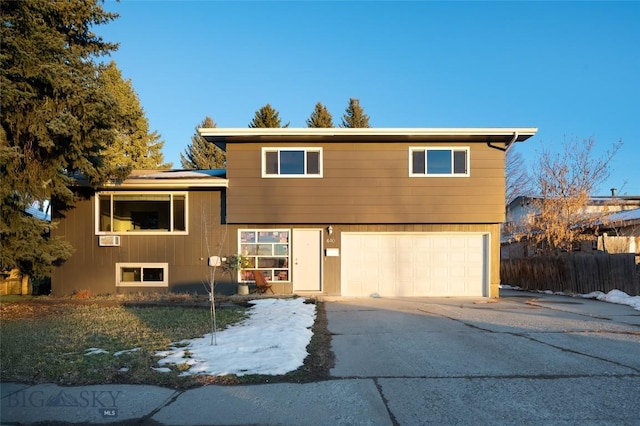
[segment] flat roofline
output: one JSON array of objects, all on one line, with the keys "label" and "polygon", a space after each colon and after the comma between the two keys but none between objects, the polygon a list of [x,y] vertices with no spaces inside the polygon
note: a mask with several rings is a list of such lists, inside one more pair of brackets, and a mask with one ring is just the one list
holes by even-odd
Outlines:
[{"label": "flat roofline", "polygon": [[417,135],[434,135],[438,136],[451,135],[512,135],[516,133],[523,135],[532,136],[539,130],[536,128],[199,128],[198,131],[202,136],[227,136],[231,137],[252,136],[258,136],[262,135],[267,136],[279,135],[286,136],[307,136],[311,135],[326,136],[338,136],[377,135],[381,136],[394,135],[398,136]]},{"label": "flat roofline", "polygon": [[507,146],[515,142],[523,142],[536,134],[539,129],[531,127],[524,127],[512,128],[507,128],[199,128],[197,133],[205,139],[225,149],[228,142],[239,143],[264,142],[289,142],[296,141],[314,143],[324,142],[326,143],[348,141],[355,142],[369,142],[388,143],[414,141],[429,142],[448,141],[496,143],[503,143]]},{"label": "flat roofline", "polygon": [[228,180],[219,178],[215,180],[179,179],[145,180],[147,179],[127,179],[120,183],[110,182],[100,186],[97,190],[126,189],[178,189],[201,188],[228,188]]},{"label": "flat roofline", "polygon": [[[105,182],[96,189],[100,191],[118,189],[162,189],[166,190],[175,189],[204,188],[227,188],[229,181],[225,177],[220,177],[226,174],[226,170],[222,169],[210,170],[175,170],[171,169],[163,170],[133,170],[129,176],[123,180],[119,181],[111,179]],[[82,187],[89,187],[88,181],[82,177],[74,178],[75,186]]]}]

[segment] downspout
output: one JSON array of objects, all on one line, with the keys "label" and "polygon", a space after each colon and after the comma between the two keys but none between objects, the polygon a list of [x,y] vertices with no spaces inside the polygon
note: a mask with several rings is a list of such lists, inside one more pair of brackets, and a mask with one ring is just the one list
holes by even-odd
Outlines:
[{"label": "downspout", "polygon": [[516,142],[519,136],[518,132],[514,131],[512,139],[508,142],[506,143],[504,148],[499,146],[493,145],[492,145],[491,141],[488,141],[487,144],[489,147],[500,150],[504,152],[506,152],[512,144]]}]

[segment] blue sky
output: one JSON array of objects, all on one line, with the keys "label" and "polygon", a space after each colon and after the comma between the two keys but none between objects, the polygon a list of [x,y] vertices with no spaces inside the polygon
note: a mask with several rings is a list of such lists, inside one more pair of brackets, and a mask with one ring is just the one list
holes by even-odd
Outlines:
[{"label": "blue sky", "polygon": [[596,155],[622,139],[623,145],[612,162],[610,179],[598,188],[597,195],[607,195],[613,186],[622,194],[640,196],[640,2],[476,2],[258,1],[123,1],[119,3],[109,0],[104,8],[120,14],[120,19],[95,29],[105,40],[120,43],[120,49],[111,56],[138,94],[152,129],[158,131],[165,142],[164,159],[180,167],[179,155],[190,142],[197,125],[208,115],[221,127],[246,127],[260,107],[269,102],[292,127],[302,127],[318,101],[328,107],[337,126],[351,96],[359,99],[373,127],[539,127],[538,135],[515,147],[531,165],[542,149],[558,150],[565,139],[596,139]]}]

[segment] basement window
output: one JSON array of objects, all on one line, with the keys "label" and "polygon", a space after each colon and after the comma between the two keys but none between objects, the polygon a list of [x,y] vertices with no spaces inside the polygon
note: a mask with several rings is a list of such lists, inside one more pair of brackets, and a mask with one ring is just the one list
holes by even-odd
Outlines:
[{"label": "basement window", "polygon": [[116,263],[116,287],[168,287],[168,263]]}]

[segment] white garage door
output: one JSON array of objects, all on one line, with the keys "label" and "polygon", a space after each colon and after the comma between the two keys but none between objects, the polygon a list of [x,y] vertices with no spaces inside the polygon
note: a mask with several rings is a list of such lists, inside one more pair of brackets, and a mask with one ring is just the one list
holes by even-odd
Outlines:
[{"label": "white garage door", "polygon": [[385,297],[431,296],[436,297],[459,296],[487,296],[487,247],[488,235],[477,233],[342,233],[341,273],[342,296],[368,296],[375,294]]}]

